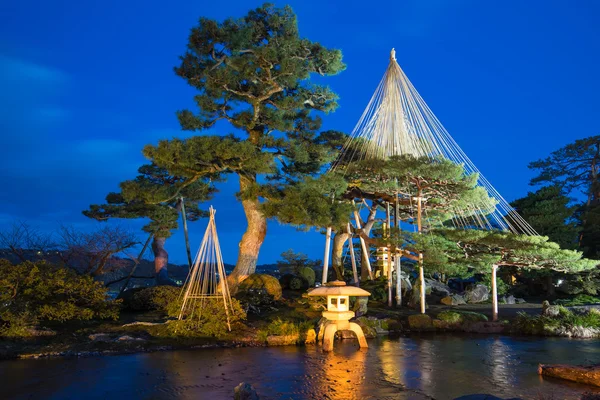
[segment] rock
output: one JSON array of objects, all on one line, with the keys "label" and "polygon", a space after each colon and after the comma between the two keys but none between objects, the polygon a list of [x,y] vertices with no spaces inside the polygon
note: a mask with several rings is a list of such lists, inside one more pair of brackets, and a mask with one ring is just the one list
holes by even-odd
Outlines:
[{"label": "rock", "polygon": [[523,304],[527,302],[522,298],[516,298],[515,301],[516,304]]},{"label": "rock", "polygon": [[361,296],[357,297],[353,307],[353,311],[355,312],[355,316],[360,317],[366,314],[368,310],[368,300],[369,300],[367,296]]},{"label": "rock", "polygon": [[559,378],[589,385],[600,386],[600,365],[583,367],[582,366],[562,365],[546,365],[540,364],[538,368],[538,374],[555,378]]},{"label": "rock", "polygon": [[116,341],[145,341],[145,339],[134,337],[128,335],[124,335],[117,338]]},{"label": "rock", "polygon": [[306,333],[305,344],[315,344],[316,342],[317,337],[316,330],[314,329],[309,329]]},{"label": "rock", "polygon": [[600,337],[600,329],[580,326],[559,326],[551,329],[552,334],[559,336],[569,337],[576,338],[593,338]]},{"label": "rock", "polygon": [[467,304],[463,297],[457,294],[452,294],[454,295],[447,296],[443,298],[440,300],[441,304],[452,306],[461,305]]},{"label": "rock", "polygon": [[364,333],[367,338],[372,338],[378,335],[387,335],[391,331],[401,331],[401,324],[397,320],[390,318],[379,319],[374,317],[367,317],[363,316],[356,319],[356,323],[362,328]]},{"label": "rock", "polygon": [[259,400],[259,397],[255,389],[249,383],[243,382],[238,385],[238,386],[234,388],[234,400]]},{"label": "rock", "polygon": [[425,280],[426,288],[431,290],[431,294],[444,297],[447,296],[451,295],[451,289],[446,285],[436,280],[426,278]]},{"label": "rock", "polygon": [[475,312],[466,311],[450,310],[445,310],[438,314],[437,318],[450,324],[462,324],[478,322],[487,322],[488,318],[483,314]]},{"label": "rock", "polygon": [[503,296],[502,301],[505,304],[510,304],[508,305],[516,304],[516,300],[514,296],[510,295],[508,296]]},{"label": "rock", "polygon": [[270,346],[275,346],[296,345],[300,340],[300,334],[293,334],[291,335],[273,335],[267,336],[267,344]]},{"label": "rock", "polygon": [[416,314],[408,316],[408,324],[411,329],[420,330],[427,330],[433,328],[432,320],[430,316],[426,314]]},{"label": "rock", "polygon": [[555,317],[559,315],[560,313],[560,306],[556,305],[551,305],[546,301],[545,300],[542,304],[542,315],[551,317]]},{"label": "rock", "polygon": [[480,303],[489,300],[489,291],[486,285],[478,284],[473,286],[465,291],[464,296],[465,301],[470,304],[476,303]]},{"label": "rock", "polygon": [[102,342],[106,342],[111,341],[111,338],[109,334],[105,333],[95,333],[97,334],[92,334],[88,336],[89,339],[93,341]]}]

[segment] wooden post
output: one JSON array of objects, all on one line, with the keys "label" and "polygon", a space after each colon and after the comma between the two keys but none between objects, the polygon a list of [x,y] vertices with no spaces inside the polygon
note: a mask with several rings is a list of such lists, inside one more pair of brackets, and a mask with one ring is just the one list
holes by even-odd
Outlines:
[{"label": "wooden post", "polygon": [[497,273],[498,265],[493,264],[492,269],[492,276],[491,280],[492,290],[492,294],[493,316],[493,321],[497,321],[498,319],[498,305],[497,282]]},{"label": "wooden post", "polygon": [[[418,262],[419,266],[420,295],[420,310],[423,315],[426,312],[425,299],[426,290],[425,285],[423,265],[423,254],[419,252],[419,258]],[[418,233],[421,234],[422,232],[422,223],[421,219],[422,211],[422,205],[421,190],[418,191],[417,206],[417,210],[418,214],[417,217],[417,221]]]},{"label": "wooden post", "polygon": [[184,198],[182,197],[180,198],[181,204],[181,210],[182,222],[184,233],[188,263],[189,268],[191,268],[193,263],[192,259],[189,239],[187,223],[186,211],[185,210]]},{"label": "wooden post", "polygon": [[[387,246],[387,269],[388,301],[388,307],[393,307],[393,299],[392,267],[391,244],[388,239]],[[391,213],[390,206],[389,202],[386,202],[386,220],[384,234],[389,240],[391,232]]]},{"label": "wooden post", "polygon": [[349,248],[352,267],[353,274],[354,278],[354,281],[357,286],[359,286],[359,283],[357,267],[353,247],[353,242],[352,233],[350,225],[348,222],[347,226],[347,230],[349,237]]},{"label": "wooden post", "polygon": [[[359,236],[362,251],[365,256],[364,258],[366,262],[366,265],[369,276],[369,279],[373,280],[373,277],[369,258],[369,254],[368,249],[366,245],[366,243],[363,238]],[[358,211],[354,211],[354,215],[357,228],[358,229],[362,229],[359,216]]]},{"label": "wooden post", "polygon": [[328,227],[326,233],[326,240],[324,258],[323,270],[322,279],[322,284],[328,283],[327,282],[328,270],[329,266],[330,248],[331,237],[332,229],[331,227]]},{"label": "wooden post", "polygon": [[[401,269],[401,261],[402,251],[397,249],[396,250],[396,258],[395,267],[397,276],[396,283],[396,304],[399,309],[402,304],[402,300]],[[395,201],[396,199],[395,206],[394,214],[395,222],[395,226],[399,235],[401,228],[400,224],[399,203],[399,195],[398,190],[396,190]],[[398,187],[397,180],[396,181],[396,187]],[[398,246],[398,238],[396,243]]]},{"label": "wooden post", "polygon": [[396,272],[397,276],[396,283],[396,303],[398,308],[400,308],[402,304],[402,297],[401,276],[401,252],[396,251]]}]

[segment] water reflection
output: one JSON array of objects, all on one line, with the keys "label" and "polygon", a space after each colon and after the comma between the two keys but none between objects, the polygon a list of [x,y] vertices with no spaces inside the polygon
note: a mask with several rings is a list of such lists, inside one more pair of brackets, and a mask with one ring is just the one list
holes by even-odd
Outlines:
[{"label": "water reflection", "polygon": [[452,399],[466,394],[491,393],[499,397],[577,399],[584,390],[600,392],[600,390],[554,380],[540,379],[536,372],[538,363],[600,363],[600,348],[595,341],[477,336],[422,335],[409,338],[370,340],[368,350],[359,350],[355,341],[337,342],[332,353],[324,353],[316,346],[299,347],[225,349],[167,352],[94,358],[5,361],[0,362],[0,374],[3,383],[0,391],[2,399],[119,399],[123,398],[150,399],[212,399],[231,398],[235,386],[243,381],[251,383],[263,399]]}]

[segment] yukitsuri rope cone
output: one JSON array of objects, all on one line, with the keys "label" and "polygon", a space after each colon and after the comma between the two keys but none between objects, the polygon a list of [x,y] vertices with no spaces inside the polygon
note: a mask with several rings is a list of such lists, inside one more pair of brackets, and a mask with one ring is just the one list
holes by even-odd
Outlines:
[{"label": "yukitsuri rope cone", "polygon": [[207,301],[212,301],[212,299],[222,300],[223,306],[223,311],[226,315],[228,328],[231,332],[230,317],[230,313],[233,313],[232,301],[226,278],[226,274],[223,261],[216,228],[215,215],[216,211],[211,205],[209,221],[208,225],[194,263],[187,278],[182,290],[183,299],[181,308],[178,319],[201,319],[204,306]]}]

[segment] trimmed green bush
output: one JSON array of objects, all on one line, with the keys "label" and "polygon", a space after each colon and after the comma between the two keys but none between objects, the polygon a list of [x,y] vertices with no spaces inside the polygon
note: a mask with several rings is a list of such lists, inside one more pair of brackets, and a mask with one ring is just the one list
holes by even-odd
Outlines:
[{"label": "trimmed green bush", "polygon": [[169,305],[177,301],[181,293],[182,288],[171,286],[157,286],[140,289],[133,294],[128,302],[126,302],[126,306],[132,310],[139,311],[148,311],[157,310],[167,312]]},{"label": "trimmed green bush", "polygon": [[259,290],[264,289],[269,295],[273,296],[273,300],[279,300],[282,296],[282,290],[281,285],[277,279],[277,278],[267,274],[252,274],[242,281],[238,287],[238,293],[243,293],[252,290]]},{"label": "trimmed green bush", "polygon": [[109,300],[107,290],[102,283],[94,281],[90,276],[82,276],[69,269],[55,266],[42,261],[38,262],[26,262],[15,265],[6,260],[0,260],[0,336],[19,336],[27,331],[26,327],[32,327],[45,321],[64,322],[74,320],[111,319],[115,320],[119,317],[120,301]]},{"label": "trimmed green bush", "polygon": [[[169,333],[173,336],[196,337],[201,336],[222,337],[228,333],[227,316],[222,298],[210,298],[203,301],[196,300],[193,307],[187,309],[183,319],[169,321],[168,326]],[[229,310],[229,319],[232,330],[238,329],[243,326],[243,323],[246,319],[246,314],[242,308],[240,302],[232,298],[232,305],[233,311]],[[169,304],[168,309],[169,316],[176,318],[179,316],[181,305],[181,299]]]},{"label": "trimmed green bush", "polygon": [[308,285],[308,287],[314,287],[316,278],[316,276],[315,272],[312,268],[308,267],[300,267],[298,271],[298,275],[306,281]]}]

